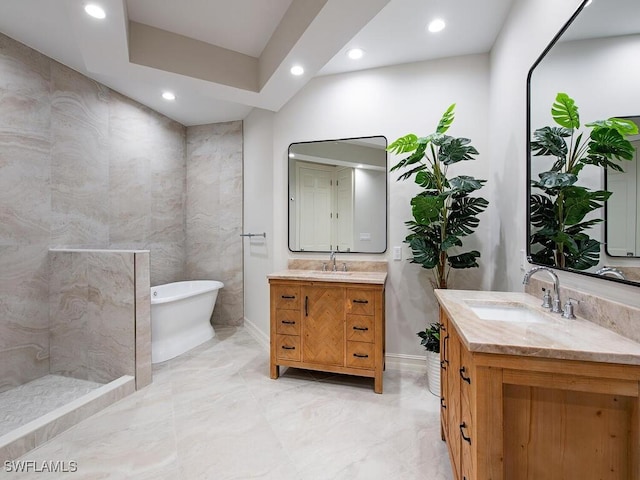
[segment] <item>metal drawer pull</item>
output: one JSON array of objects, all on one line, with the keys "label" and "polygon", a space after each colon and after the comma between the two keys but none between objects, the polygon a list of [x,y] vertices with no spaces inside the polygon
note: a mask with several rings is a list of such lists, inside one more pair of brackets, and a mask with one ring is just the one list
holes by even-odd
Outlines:
[{"label": "metal drawer pull", "polygon": [[305,317],[308,317],[308,300],[309,300],[308,296],[305,296],[304,311],[305,309]]},{"label": "metal drawer pull", "polygon": [[470,377],[465,377],[466,368],[464,366],[459,369],[460,375],[463,381],[468,382],[466,383],[471,384],[471,380]]},{"label": "metal drawer pull", "polygon": [[281,323],[289,325],[295,325],[296,322],[294,321],[282,320],[282,322]]},{"label": "metal drawer pull", "polygon": [[353,356],[359,358],[367,358],[370,357],[366,354],[364,354],[354,353]]},{"label": "metal drawer pull", "polygon": [[283,344],[282,349],[289,350],[295,350],[295,347],[293,346],[288,346],[284,345]]},{"label": "metal drawer pull", "polygon": [[464,422],[460,424],[460,430],[462,438],[462,439],[470,444],[471,444],[471,439],[472,438],[465,436],[464,431],[467,427],[465,422]]},{"label": "metal drawer pull", "polygon": [[281,298],[284,299],[294,299],[296,298],[295,295],[282,295]]},{"label": "metal drawer pull", "polygon": [[364,304],[368,304],[368,300],[357,299],[353,299],[352,301],[353,303]]},{"label": "metal drawer pull", "polygon": [[440,398],[441,408],[445,409],[447,408],[445,404],[445,398],[443,397]]},{"label": "metal drawer pull", "polygon": [[363,331],[368,331],[368,329],[369,328],[365,327],[354,326],[353,328],[354,330]]}]

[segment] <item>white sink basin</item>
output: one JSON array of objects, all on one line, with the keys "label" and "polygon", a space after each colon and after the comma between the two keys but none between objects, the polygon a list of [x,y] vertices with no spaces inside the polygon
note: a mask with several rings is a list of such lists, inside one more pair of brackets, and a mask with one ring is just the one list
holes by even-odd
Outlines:
[{"label": "white sink basin", "polygon": [[550,321],[547,316],[536,311],[523,304],[468,304],[469,308],[482,320],[498,321],[520,323],[540,323]]}]

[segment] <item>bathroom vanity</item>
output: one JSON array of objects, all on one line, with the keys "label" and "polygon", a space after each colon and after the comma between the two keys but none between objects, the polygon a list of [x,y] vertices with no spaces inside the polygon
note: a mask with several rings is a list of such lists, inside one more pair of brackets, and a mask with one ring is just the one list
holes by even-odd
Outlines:
[{"label": "bathroom vanity", "polygon": [[382,394],[385,344],[384,292],[387,272],[331,272],[291,269],[269,275],[270,291],[270,374],[272,379],[278,379],[280,366],[293,367],[374,378],[374,391]]},{"label": "bathroom vanity", "polygon": [[640,344],[582,319],[569,320],[543,310],[538,299],[523,293],[481,292],[446,290],[435,290],[441,306],[441,422],[443,439],[447,442],[455,479],[460,480],[487,480],[640,479]]}]

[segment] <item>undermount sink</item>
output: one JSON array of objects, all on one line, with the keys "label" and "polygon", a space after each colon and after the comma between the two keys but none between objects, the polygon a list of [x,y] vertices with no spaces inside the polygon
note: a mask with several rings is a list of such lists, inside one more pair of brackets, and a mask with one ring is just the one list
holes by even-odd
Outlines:
[{"label": "undermount sink", "polygon": [[549,320],[547,316],[536,311],[523,304],[502,304],[494,303],[492,304],[468,304],[468,306],[481,320],[498,321],[520,323],[538,323],[545,322]]}]

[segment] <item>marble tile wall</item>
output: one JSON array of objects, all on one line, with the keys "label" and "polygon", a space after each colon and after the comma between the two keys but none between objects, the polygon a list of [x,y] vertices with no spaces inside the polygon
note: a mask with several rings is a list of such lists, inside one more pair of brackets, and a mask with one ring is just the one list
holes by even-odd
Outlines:
[{"label": "marble tile wall", "polygon": [[191,127],[187,127],[187,181],[186,226],[187,245],[186,254],[186,274],[188,279],[213,279],[222,281],[225,286],[219,294],[213,316],[213,324],[240,325],[243,320],[242,236],[242,164],[243,160],[242,139],[242,121]]},{"label": "marble tile wall", "polygon": [[157,284],[184,279],[185,272],[185,207],[186,163],[185,127],[141,105],[7,37],[0,34],[0,392],[49,373],[49,279],[48,248],[54,247],[150,249],[150,282]]},{"label": "marble tile wall", "polygon": [[50,373],[103,383],[107,383],[124,375],[135,375],[135,252],[50,251]]}]

